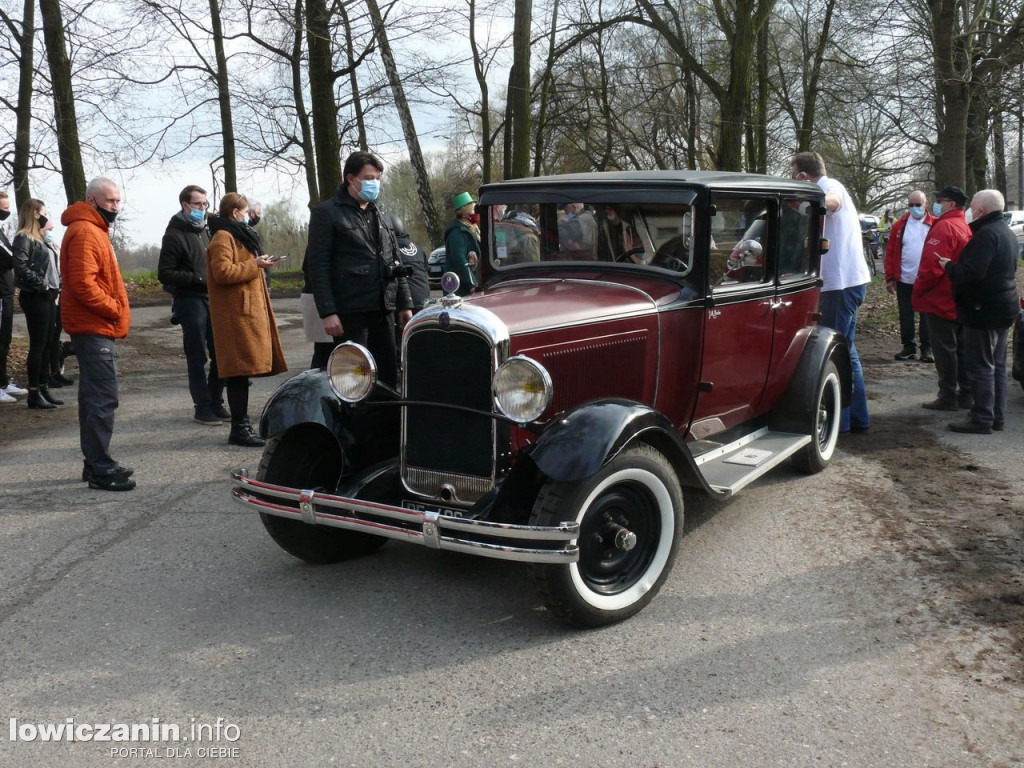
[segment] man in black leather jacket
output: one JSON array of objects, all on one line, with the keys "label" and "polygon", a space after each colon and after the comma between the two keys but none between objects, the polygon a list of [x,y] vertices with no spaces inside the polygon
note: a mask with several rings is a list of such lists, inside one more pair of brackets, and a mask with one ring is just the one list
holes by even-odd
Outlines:
[{"label": "man in black leather jacket", "polygon": [[[194,404],[194,422],[215,427],[231,418],[224,406],[223,397],[224,385],[218,374],[210,314],[207,284],[206,253],[210,238],[206,220],[208,205],[205,190],[195,185],[188,185],[179,194],[180,210],[171,217],[163,238],[158,265],[158,279],[173,296],[172,314],[182,329],[190,394]],[[209,358],[209,371],[205,368]]]},{"label": "man in black leather jacket", "polygon": [[949,429],[956,432],[986,434],[1003,429],[1007,392],[1006,361],[1008,332],[1016,317],[1020,307],[1015,280],[1015,273],[1018,248],[1016,237],[1003,219],[1004,197],[998,190],[980,190],[971,199],[972,220],[970,225],[973,235],[961,251],[957,263],[940,257],[939,264],[951,280],[958,319],[962,326],[967,374],[975,401],[966,421],[948,424]]},{"label": "man in black leather jacket", "polygon": [[412,314],[412,302],[407,282],[401,272],[396,241],[388,219],[376,204],[383,167],[381,161],[369,152],[355,152],[348,157],[344,166],[344,184],[333,197],[319,204],[311,213],[306,261],[313,296],[326,333],[337,343],[352,341],[367,347],[375,359],[381,381],[392,386],[397,385],[397,363],[394,328],[397,309],[399,325],[403,327]]}]

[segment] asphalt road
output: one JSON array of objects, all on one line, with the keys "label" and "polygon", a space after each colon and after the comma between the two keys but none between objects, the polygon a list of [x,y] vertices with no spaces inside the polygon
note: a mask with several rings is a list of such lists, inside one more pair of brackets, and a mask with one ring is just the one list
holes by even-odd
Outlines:
[{"label": "asphalt road", "polygon": [[[258,463],[259,451],[226,445],[227,430],[192,423],[178,329],[166,325],[166,307],[135,310],[113,446],[116,459],[135,468],[139,489],[122,495],[88,490],[81,481],[74,405],[58,416],[4,408],[0,440],[0,766],[93,766],[125,761],[146,766],[191,751],[174,765],[218,760],[241,766],[886,766],[992,766],[1024,763],[1024,683],[1015,624],[980,618],[949,569],[982,579],[968,548],[928,535],[930,503],[915,496],[855,437],[844,438],[833,466],[814,477],[779,469],[725,504],[687,496],[687,526],[676,566],[661,594],[642,613],[621,625],[585,632],[564,629],[542,609],[522,566],[433,552],[393,541],[367,559],[330,567],[309,567],[276,548],[255,516],[229,499],[228,470]],[[1024,399],[1014,388],[1006,433],[985,437],[951,435],[916,405],[932,387],[927,370],[900,364],[870,378],[876,432],[908,415],[926,453],[971,463],[999,482],[999,498],[957,497],[957,482],[937,502],[960,530],[984,508],[1005,523],[978,534],[1010,541],[1009,561],[998,564],[1020,595],[1021,508]],[[69,717],[77,724],[175,723],[185,741],[26,741],[34,724],[64,724]],[[290,363],[296,371],[308,360],[296,300],[275,302]],[[278,381],[257,379],[252,391],[253,416]],[[222,738],[191,738],[193,724],[217,726]],[[897,524],[905,510],[921,525]]]}]

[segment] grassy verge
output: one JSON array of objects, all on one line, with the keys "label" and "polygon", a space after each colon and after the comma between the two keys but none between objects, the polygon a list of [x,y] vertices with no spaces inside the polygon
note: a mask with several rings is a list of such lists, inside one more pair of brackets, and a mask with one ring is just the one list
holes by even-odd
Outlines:
[{"label": "grassy verge", "polygon": [[[134,306],[148,306],[158,304],[170,304],[171,296],[164,290],[158,279],[156,271],[140,271],[123,276],[130,304]],[[289,270],[273,269],[271,273],[271,297],[298,296],[303,283],[303,276],[300,269]]]}]

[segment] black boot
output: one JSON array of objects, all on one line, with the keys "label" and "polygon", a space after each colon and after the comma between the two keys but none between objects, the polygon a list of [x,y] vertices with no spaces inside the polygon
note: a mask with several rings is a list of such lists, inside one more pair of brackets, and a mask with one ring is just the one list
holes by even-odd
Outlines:
[{"label": "black boot", "polygon": [[50,393],[48,387],[40,385],[39,392],[42,398],[46,400],[54,406],[64,405],[64,401],[58,399]]},{"label": "black boot", "polygon": [[265,445],[265,441],[257,435],[248,419],[238,422],[232,422],[229,438],[229,444],[246,447],[261,447]]},{"label": "black boot", "polygon": [[39,388],[30,388],[28,392],[27,401],[28,408],[33,409],[55,409],[56,405],[43,397]]}]

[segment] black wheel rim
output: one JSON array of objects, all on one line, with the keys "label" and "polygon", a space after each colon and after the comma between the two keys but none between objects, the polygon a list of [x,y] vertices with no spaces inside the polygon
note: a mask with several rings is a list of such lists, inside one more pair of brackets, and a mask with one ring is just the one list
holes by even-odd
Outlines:
[{"label": "black wheel rim", "polygon": [[832,384],[830,379],[826,379],[821,397],[819,402],[816,434],[819,453],[823,453],[828,449],[835,412],[837,408],[835,388]]},{"label": "black wheel rim", "polygon": [[[613,595],[628,590],[647,572],[657,550],[662,528],[660,510],[650,491],[638,483],[630,482],[614,485],[595,499],[582,520],[578,541],[580,552],[578,567],[581,577],[592,591],[605,595]],[[616,539],[623,530],[635,535],[636,541],[632,549],[624,549],[616,544]]]}]

